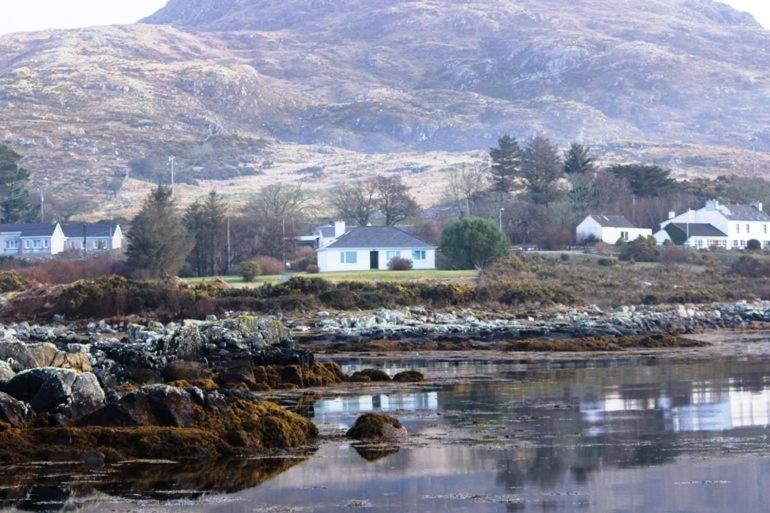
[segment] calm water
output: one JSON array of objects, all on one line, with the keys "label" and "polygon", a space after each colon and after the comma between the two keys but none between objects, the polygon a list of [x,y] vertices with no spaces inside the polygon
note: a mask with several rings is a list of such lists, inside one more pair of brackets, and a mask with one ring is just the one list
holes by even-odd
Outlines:
[{"label": "calm water", "polygon": [[[766,512],[770,503],[770,357],[728,357],[688,363],[651,359],[530,366],[513,362],[500,364],[431,362],[420,366],[431,376],[452,377],[451,384],[421,388],[416,393],[369,394],[318,401],[310,414],[326,434],[345,428],[363,411],[388,411],[400,418],[412,434],[410,443],[399,449],[360,449],[340,439],[324,442],[316,452],[291,458],[233,462],[192,469],[161,465],[101,469],[74,477],[58,468],[40,470],[34,478],[18,477],[25,473],[7,472],[3,490],[6,505],[28,510],[105,511],[306,512],[335,512],[362,509],[373,512],[645,512]],[[415,367],[419,362],[393,363],[389,368]]]}]

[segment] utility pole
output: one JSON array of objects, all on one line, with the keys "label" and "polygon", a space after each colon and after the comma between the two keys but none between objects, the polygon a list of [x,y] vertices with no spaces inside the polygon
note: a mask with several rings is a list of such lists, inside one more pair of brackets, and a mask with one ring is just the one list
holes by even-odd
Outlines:
[{"label": "utility pole", "polygon": [[231,236],[230,223],[230,219],[231,218],[227,217],[226,224],[226,229],[227,251],[227,257],[226,274],[228,275],[230,274],[231,260]]},{"label": "utility pole", "polygon": [[505,210],[504,206],[499,209],[499,229],[502,233],[503,229],[503,221],[502,219],[503,213]]},{"label": "utility pole", "polygon": [[168,160],[170,166],[171,184],[172,197],[173,197],[175,181],[175,156],[170,156]]},{"label": "utility pole", "polygon": [[45,203],[44,190],[41,186],[40,191],[40,211],[41,223],[44,223],[45,215]]}]

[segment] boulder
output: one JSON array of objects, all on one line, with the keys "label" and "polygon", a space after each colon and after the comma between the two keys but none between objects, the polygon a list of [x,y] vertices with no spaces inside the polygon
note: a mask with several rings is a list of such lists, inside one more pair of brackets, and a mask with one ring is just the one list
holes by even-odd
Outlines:
[{"label": "boulder", "polygon": [[385,372],[381,370],[377,369],[363,369],[365,370],[358,371],[354,373],[350,376],[350,381],[359,382],[364,382],[368,381],[377,382],[387,382],[391,381],[390,376]]},{"label": "boulder", "polygon": [[6,393],[0,392],[0,422],[4,422],[14,427],[23,427],[29,418],[31,413],[31,409],[28,404],[25,403],[14,398]]},{"label": "boulder", "polygon": [[27,370],[15,375],[8,383],[5,391],[16,399],[29,403],[36,412],[51,412],[58,411],[68,418],[76,418],[103,406],[105,399],[104,393],[95,375],[91,373],[79,373],[70,369],[51,368],[47,367]]},{"label": "boulder", "polygon": [[150,385],[139,390],[128,394],[119,401],[108,405],[80,419],[77,425],[86,426],[119,427],[154,426],[175,427],[193,427],[199,425],[205,416],[200,406],[203,400],[202,391],[195,389],[185,389],[162,385]]},{"label": "boulder", "polygon": [[14,370],[19,371],[37,367],[39,366],[36,359],[29,351],[26,344],[17,340],[12,339],[8,340],[4,340],[0,342],[0,359],[5,361],[12,360]]},{"label": "boulder", "polygon": [[204,344],[204,339],[198,326],[193,324],[187,324],[178,329],[166,346],[166,351],[181,360],[197,360],[201,356]]},{"label": "boulder", "polygon": [[397,443],[405,441],[408,434],[406,428],[395,418],[388,415],[377,413],[367,413],[358,417],[353,426],[347,431],[346,436],[348,438],[365,441],[375,441],[391,443]]}]

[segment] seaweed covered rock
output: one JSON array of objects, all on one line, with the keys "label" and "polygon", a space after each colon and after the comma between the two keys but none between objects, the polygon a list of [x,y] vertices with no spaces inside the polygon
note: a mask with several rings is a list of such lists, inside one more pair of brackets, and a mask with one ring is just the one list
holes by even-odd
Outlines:
[{"label": "seaweed covered rock", "polygon": [[365,369],[360,371],[355,372],[349,377],[349,381],[358,382],[387,382],[391,381],[390,376],[385,372],[381,370],[377,369]]},{"label": "seaweed covered rock", "polygon": [[3,422],[13,427],[21,427],[25,425],[31,414],[31,408],[27,404],[12,397],[6,393],[0,392],[0,422]]},{"label": "seaweed covered rock", "polygon": [[171,381],[184,380],[191,381],[207,379],[211,378],[212,372],[204,363],[200,362],[178,360],[170,363],[162,370],[161,374],[166,381]]},{"label": "seaweed covered rock", "polygon": [[367,413],[358,417],[352,427],[347,431],[346,436],[348,438],[365,441],[375,441],[392,443],[396,443],[405,441],[407,437],[407,429],[401,424],[399,420],[391,416],[379,413]]},{"label": "seaweed covered rock", "polygon": [[424,381],[424,376],[421,372],[414,370],[409,370],[400,372],[393,376],[393,381],[396,382],[406,383],[409,382],[420,382]]}]

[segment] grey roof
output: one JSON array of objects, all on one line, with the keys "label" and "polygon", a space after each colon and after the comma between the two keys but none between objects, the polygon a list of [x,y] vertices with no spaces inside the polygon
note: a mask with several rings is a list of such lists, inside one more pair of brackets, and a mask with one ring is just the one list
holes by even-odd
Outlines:
[{"label": "grey roof", "polygon": [[751,205],[732,204],[730,205],[723,205],[724,209],[720,209],[729,220],[738,221],[761,221],[766,222],[770,221],[770,216]]},{"label": "grey roof", "polygon": [[117,224],[107,223],[66,223],[61,225],[66,238],[74,238],[83,237],[84,233],[84,226],[87,237],[109,237],[113,236],[117,227]]},{"label": "grey roof", "polygon": [[601,226],[605,227],[628,228],[637,228],[637,226],[632,223],[622,215],[591,215],[590,217],[597,221]]},{"label": "grey roof", "polygon": [[57,225],[56,223],[52,224],[48,223],[16,223],[14,224],[0,224],[0,233],[20,233],[22,237],[41,237],[52,236]]},{"label": "grey roof", "polygon": [[727,237],[727,235],[717,228],[710,224],[704,223],[671,223],[677,228],[687,235],[688,231],[690,236],[707,237]]},{"label": "grey roof", "polygon": [[428,249],[436,247],[395,227],[368,226],[366,227],[357,227],[352,229],[327,246],[329,248],[415,248]]},{"label": "grey roof", "polygon": [[323,238],[333,238],[335,235],[335,227],[333,226],[322,226],[321,228],[320,226],[318,230]]}]

